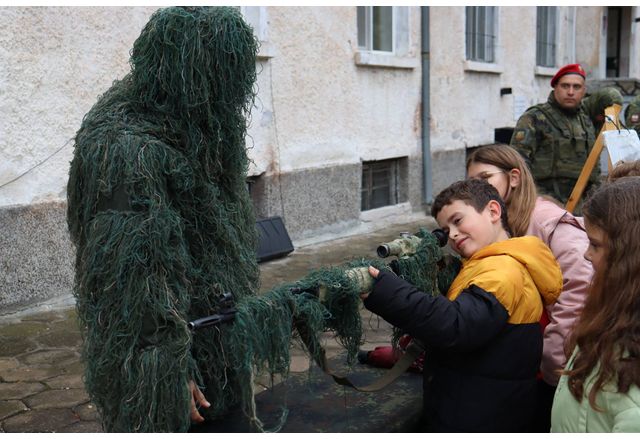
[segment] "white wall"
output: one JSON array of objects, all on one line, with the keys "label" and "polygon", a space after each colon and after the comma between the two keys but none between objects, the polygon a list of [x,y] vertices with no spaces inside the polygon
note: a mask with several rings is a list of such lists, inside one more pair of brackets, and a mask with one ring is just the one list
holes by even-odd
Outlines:
[{"label": "white wall", "polygon": [[[256,107],[252,113],[248,143],[252,160],[250,175],[275,174],[401,156],[415,156],[420,150],[420,68],[394,68],[357,65],[354,59],[357,53],[356,7],[261,7],[266,58],[259,58]],[[112,82],[128,72],[129,50],[153,11],[154,7],[30,7],[1,7],[0,12],[0,194],[0,207],[64,199],[68,168],[72,153],[72,140],[85,114]],[[535,69],[535,7],[499,7],[498,73],[474,71],[465,62],[464,7],[430,7],[431,73],[431,152],[451,151],[493,142],[494,128],[513,126],[518,115],[514,111],[514,100],[522,99],[526,107],[545,100],[550,90],[549,81],[554,69]],[[603,7],[560,7],[558,64],[581,61],[591,77],[601,76]],[[409,57],[420,61],[420,7],[410,7]],[[640,32],[634,23],[631,38],[632,53],[630,69],[631,77],[640,77]],[[12,183],[6,184],[51,155],[49,160]],[[500,97],[500,87],[512,89],[513,94]],[[574,42],[569,40],[573,24],[578,32]]]},{"label": "white wall", "polygon": [[[402,69],[357,66],[354,59],[357,48],[356,7],[266,7],[266,33],[270,57],[259,60],[258,95],[252,116],[248,142],[252,159],[251,174],[284,172],[399,156],[415,155],[419,149],[420,68]],[[0,185],[12,180],[58,150],[48,161],[12,183],[0,188],[0,206],[19,205],[65,198],[68,164],[72,156],[73,138],[85,114],[112,82],[128,73],[129,50],[155,8],[98,8],[86,7],[28,8],[0,7],[0,113]],[[409,56],[419,57],[420,9],[411,7]]]},{"label": "white wall", "polygon": [[113,80],[121,77],[128,72],[129,49],[155,8],[127,7],[102,8],[86,7],[0,7],[0,116],[0,186],[14,179],[57,151],[49,160],[17,180],[0,188],[0,206],[28,204],[65,198],[69,163],[73,153],[72,141],[84,115],[96,101],[98,95],[107,89]]},{"label": "white wall", "polygon": [[[268,7],[267,11],[270,41],[273,57],[260,62],[259,93],[250,131],[254,144],[251,155],[255,162],[251,170],[253,174],[280,172],[284,173],[304,169],[356,163],[360,161],[415,154],[420,136],[418,111],[420,102],[420,69],[401,69],[357,66],[354,60],[357,48],[356,7]],[[419,57],[420,9],[414,6],[411,10],[411,39],[409,56]]]}]

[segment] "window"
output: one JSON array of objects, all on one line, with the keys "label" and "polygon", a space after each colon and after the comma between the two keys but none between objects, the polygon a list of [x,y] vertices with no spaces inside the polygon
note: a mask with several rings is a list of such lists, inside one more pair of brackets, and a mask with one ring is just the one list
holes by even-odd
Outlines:
[{"label": "window", "polygon": [[393,52],[394,45],[393,24],[394,8],[390,6],[373,6],[369,7],[363,6],[357,6],[357,12],[358,34],[358,46],[360,49],[377,51]]},{"label": "window", "polygon": [[555,67],[556,63],[556,38],[557,16],[557,7],[537,7],[537,16],[536,59],[536,65],[544,67]]},{"label": "window", "polygon": [[383,67],[405,69],[413,69],[419,66],[420,59],[410,52],[410,44],[409,7],[393,6],[395,7],[359,6],[356,8],[357,14],[357,37],[358,49],[354,57],[357,65],[371,67]]},{"label": "window", "polygon": [[362,187],[361,210],[364,211],[398,203],[398,199],[399,161],[395,159],[370,162],[363,162],[362,177]]},{"label": "window", "polygon": [[496,62],[495,48],[496,46],[496,11],[497,7],[488,7],[466,6],[466,56],[467,60],[491,63]]}]

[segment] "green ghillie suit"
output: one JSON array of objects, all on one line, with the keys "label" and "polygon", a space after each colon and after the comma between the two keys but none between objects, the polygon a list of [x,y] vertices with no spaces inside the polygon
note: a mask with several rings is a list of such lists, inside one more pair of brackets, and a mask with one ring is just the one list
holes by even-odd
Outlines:
[{"label": "green ghillie suit", "polygon": [[207,388],[206,395],[212,404],[211,413],[218,413],[240,398],[244,372],[231,362],[226,338],[221,330],[205,330],[192,337],[185,324],[187,320],[216,312],[221,294],[232,291],[237,301],[256,293],[259,273],[255,253],[257,238],[255,220],[245,181],[248,160],[244,143],[246,128],[245,116],[253,104],[257,42],[236,8],[169,8],[156,11],[135,42],[131,54],[131,72],[105,92],[85,117],[76,138],[68,186],[68,224],[77,252],[75,290],[79,317],[85,328],[86,387],[100,410],[106,431],[185,431],[189,427],[190,395],[187,382],[192,379]]},{"label": "green ghillie suit", "polygon": [[[68,185],[68,225],[77,254],[74,292],[84,337],[85,384],[107,432],[187,431],[190,426],[190,379],[203,389],[211,408],[199,410],[209,420],[218,418],[239,405],[260,429],[254,406],[253,381],[256,373],[288,374],[290,360],[289,351],[293,337],[301,335],[313,358],[321,354],[319,335],[326,330],[333,330],[353,360],[362,341],[360,284],[346,269],[371,265],[385,269],[384,262],[359,260],[345,266],[319,269],[293,285],[284,285],[258,297],[257,236],[254,216],[245,183],[248,160],[245,145],[246,117],[253,103],[257,41],[237,9],[224,7],[184,8],[163,8],[154,14],[134,44],[131,56],[131,72],[105,92],[84,119],[77,134]],[[186,327],[189,321],[221,311],[223,295],[233,293],[236,311],[234,321],[192,332]],[[426,251],[417,252],[405,270],[417,282],[427,281],[434,289],[440,250],[436,245],[437,257],[424,258]],[[423,245],[432,248],[428,238]]]}]

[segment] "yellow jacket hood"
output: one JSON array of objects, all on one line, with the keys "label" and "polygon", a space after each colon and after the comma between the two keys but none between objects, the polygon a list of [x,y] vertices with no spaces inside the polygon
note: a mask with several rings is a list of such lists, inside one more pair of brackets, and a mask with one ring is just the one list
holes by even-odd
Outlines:
[{"label": "yellow jacket hood", "polygon": [[523,265],[529,273],[537,288],[543,300],[545,305],[554,303],[562,290],[563,282],[561,269],[549,247],[537,237],[529,236],[514,238],[494,243],[485,247],[474,254],[469,260],[491,256],[502,255],[508,255],[515,259]]},{"label": "yellow jacket hood", "polygon": [[542,301],[546,305],[554,303],[562,290],[563,283],[562,272],[550,249],[538,237],[526,236],[497,242],[489,245],[476,252],[471,258],[463,261],[463,267],[451,286],[447,295],[450,300],[454,300],[463,290],[473,284],[495,295],[508,311],[513,322],[521,323],[539,321],[542,311]]}]

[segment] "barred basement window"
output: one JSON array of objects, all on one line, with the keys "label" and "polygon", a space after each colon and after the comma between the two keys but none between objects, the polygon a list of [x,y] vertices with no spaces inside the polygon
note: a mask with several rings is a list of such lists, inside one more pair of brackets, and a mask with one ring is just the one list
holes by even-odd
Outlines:
[{"label": "barred basement window", "polygon": [[398,203],[399,159],[367,162],[363,162],[362,175],[361,211],[369,210]]},{"label": "barred basement window", "polygon": [[497,28],[496,23],[497,16],[495,7],[466,6],[466,60],[493,63],[496,61],[495,52]]},{"label": "barred basement window", "polygon": [[556,63],[556,38],[557,16],[557,7],[537,7],[537,27],[536,50],[536,65],[546,67],[555,67]]}]

